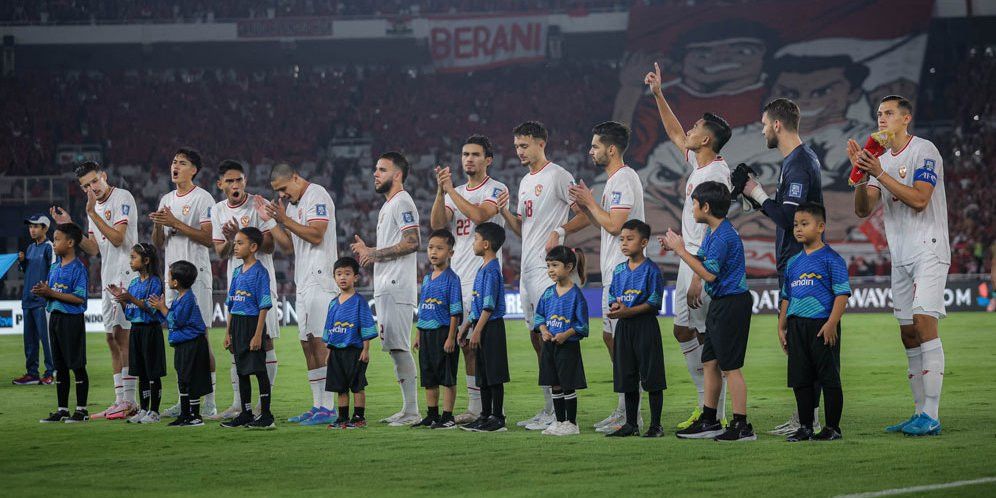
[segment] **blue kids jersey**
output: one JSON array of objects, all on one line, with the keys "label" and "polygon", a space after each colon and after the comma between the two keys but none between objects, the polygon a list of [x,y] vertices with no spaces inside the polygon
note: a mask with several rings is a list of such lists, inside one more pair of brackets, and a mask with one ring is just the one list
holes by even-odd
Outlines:
[{"label": "blue kids jersey", "polygon": [[168,329],[168,343],[174,345],[192,340],[205,333],[206,327],[195,297],[192,290],[188,289],[183,295],[175,299],[168,311],[166,318]]},{"label": "blue kids jersey", "polygon": [[491,311],[489,321],[503,318],[505,313],[505,295],[501,267],[496,257],[478,270],[473,286],[473,296],[469,320],[476,322],[485,310]]},{"label": "blue kids jersey", "polygon": [[729,221],[724,219],[716,230],[712,231],[711,227],[706,229],[706,234],[697,256],[702,262],[707,271],[717,277],[713,282],[704,282],[704,287],[708,295],[715,298],[747,292],[745,256],[742,241],[738,233]]},{"label": "blue kids jersey", "polygon": [[622,262],[615,267],[607,299],[607,306],[618,300],[623,306],[634,307],[644,303],[648,304],[655,310],[660,310],[663,302],[664,281],[659,269],[656,264],[647,257],[643,262],[634,269],[630,269],[628,261]]},{"label": "blue kids jersey", "polygon": [[788,260],[786,268],[785,279],[780,299],[789,301],[786,316],[795,316],[803,318],[824,319],[829,318],[836,296],[851,295],[846,261],[829,246],[825,246],[809,255],[803,250]]},{"label": "blue kids jersey", "polygon": [[576,342],[589,335],[588,325],[589,321],[587,303],[581,290],[575,285],[562,295],[558,295],[556,283],[546,289],[538,303],[533,322],[532,329],[537,330],[542,324],[546,326],[551,335],[555,335],[572,328],[576,334],[568,338],[568,342]]},{"label": "blue kids jersey", "polygon": [[458,317],[458,324],[462,317],[463,312],[462,303],[462,289],[460,280],[452,268],[448,268],[433,279],[432,272],[425,275],[421,288],[417,327],[421,329],[430,330],[449,326],[452,316]]},{"label": "blue kids jersey", "polygon": [[50,241],[46,240],[41,243],[33,243],[25,249],[25,259],[18,264],[24,275],[22,298],[22,308],[27,309],[47,306],[45,299],[31,293],[32,287],[39,282],[47,282],[49,273],[53,260],[53,247]]},{"label": "blue kids jersey", "polygon": [[154,296],[163,296],[164,291],[161,279],[155,275],[151,275],[143,281],[140,277],[135,277],[128,286],[128,292],[137,300],[143,303],[142,307],[132,303],[127,303],[124,307],[124,313],[129,322],[136,323],[149,323],[164,322],[165,318],[160,311],[152,308],[149,302],[149,297]]},{"label": "blue kids jersey", "polygon": [[240,265],[234,271],[228,295],[226,299],[226,306],[232,315],[258,316],[261,309],[271,309],[272,305],[269,273],[260,262],[256,261],[248,270],[244,270],[244,265]]},{"label": "blue kids jersey", "polygon": [[362,348],[364,341],[376,338],[378,333],[369,305],[365,299],[358,294],[354,294],[341,304],[338,296],[333,297],[329,305],[324,328],[323,340],[330,346],[338,348],[344,348],[349,347]]},{"label": "blue kids jersey", "polygon": [[86,268],[77,257],[71,262],[65,265],[61,265],[61,260],[51,265],[48,277],[48,286],[55,291],[73,295],[84,299],[81,304],[72,304],[54,299],[48,299],[46,310],[50,312],[59,312],[67,314],[83,314],[87,307],[88,273]]}]

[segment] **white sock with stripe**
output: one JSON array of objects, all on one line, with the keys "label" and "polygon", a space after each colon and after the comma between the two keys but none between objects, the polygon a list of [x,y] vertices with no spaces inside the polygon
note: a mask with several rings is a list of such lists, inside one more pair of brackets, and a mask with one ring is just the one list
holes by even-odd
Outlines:
[{"label": "white sock with stripe", "polygon": [[267,375],[269,379],[271,386],[271,390],[275,383],[275,379],[277,374],[278,366],[278,362],[275,350],[271,349],[272,350],[266,351],[266,365]]},{"label": "white sock with stripe", "polygon": [[923,370],[921,375],[924,397],[923,412],[935,420],[939,420],[939,405],[943,381],[943,374],[945,366],[945,358],[940,338],[936,338],[921,344]]},{"label": "white sock with stripe", "polygon": [[124,401],[137,404],[136,391],[137,377],[131,376],[128,367],[122,367],[121,376],[123,389],[122,396]]},{"label": "white sock with stripe", "polygon": [[915,414],[919,414],[923,411],[924,405],[923,362],[922,350],[920,346],[906,349],[906,354],[908,358],[908,378],[915,405]]},{"label": "white sock with stripe", "polygon": [[390,355],[395,365],[395,369],[396,377],[400,385],[403,399],[403,412],[407,414],[419,414],[417,388],[417,369],[412,355],[410,351],[391,351]]},{"label": "white sock with stripe", "polygon": [[114,384],[115,404],[120,404],[123,400],[123,394],[124,388],[122,378],[122,374],[121,372],[113,374]]},{"label": "white sock with stripe", "polygon": [[468,396],[468,405],[467,412],[474,414],[480,414],[482,408],[480,388],[476,384],[476,375],[466,375],[466,380]]},{"label": "white sock with stripe", "polygon": [[698,406],[701,410],[704,402],[704,371],[701,359],[702,348],[696,337],[690,340],[678,343],[686,362],[686,367],[696,388],[698,399]]}]

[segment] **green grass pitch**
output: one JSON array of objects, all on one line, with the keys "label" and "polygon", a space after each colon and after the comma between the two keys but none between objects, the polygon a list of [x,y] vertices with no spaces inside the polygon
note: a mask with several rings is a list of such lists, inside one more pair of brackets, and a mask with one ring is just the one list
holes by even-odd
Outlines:
[{"label": "green grass pitch", "polygon": [[[212,422],[201,428],[174,429],[164,426],[133,426],[120,422],[95,421],[80,425],[41,425],[37,421],[55,407],[55,386],[12,386],[8,380],[24,372],[21,337],[0,336],[0,468],[5,496],[102,495],[300,495],[307,492],[345,496],[384,495],[600,495],[827,496],[996,476],[996,438],[994,434],[996,318],[985,313],[958,313],[941,322],[946,364],[942,410],[943,436],[917,439],[883,433],[882,427],[909,416],[912,409],[897,325],[889,315],[845,315],[842,335],[845,406],[842,426],[845,440],[829,443],[790,444],[765,432],[791,414],[795,401],[785,385],[785,359],[776,342],[774,316],[754,317],[745,371],[749,392],[749,415],[759,435],[758,442],[723,444],[707,441],[678,441],[673,435],[674,425],[688,416],[696,399],[680,352],[670,333],[671,320],[662,320],[669,387],[665,393],[664,422],[668,438],[608,440],[590,428],[616,404],[607,355],[599,337],[582,343],[590,388],[579,396],[580,437],[555,438],[515,428],[506,433],[488,434],[391,428],[375,423],[365,430],[337,431],[280,423],[274,432],[225,431]],[[507,389],[506,408],[510,423],[532,415],[540,406],[536,362],[520,320],[509,320],[509,346],[512,380]],[[309,407],[310,397],[296,330],[287,328],[276,344],[280,362],[273,409],[281,422]],[[368,419],[376,420],[396,411],[401,401],[389,358],[374,347],[369,375]],[[91,411],[101,410],[112,398],[109,356],[102,335],[88,334]],[[218,400],[225,407],[231,402],[227,354],[220,349],[221,333],[212,331],[212,342],[219,355]],[[931,493],[953,496],[996,494],[996,484],[990,483]],[[165,379],[164,406],[176,401],[175,376]],[[458,389],[458,412],[466,403],[462,384]]]}]

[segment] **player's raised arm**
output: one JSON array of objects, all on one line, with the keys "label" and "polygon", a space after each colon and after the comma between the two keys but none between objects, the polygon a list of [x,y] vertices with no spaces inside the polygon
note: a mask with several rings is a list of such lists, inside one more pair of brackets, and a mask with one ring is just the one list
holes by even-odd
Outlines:
[{"label": "player's raised arm", "polygon": [[659,64],[654,62],[654,71],[647,73],[645,78],[645,82],[650,88],[655,98],[664,128],[669,138],[682,153],[684,155],[687,148],[685,141],[686,139],[686,134],[680,123],[667,102],[662,92],[661,85],[661,73]]},{"label": "player's raised arm", "polygon": [[445,168],[441,173],[441,186],[445,193],[461,212],[476,225],[489,221],[493,217],[498,213],[498,205],[493,202],[489,202],[485,201],[480,204],[475,204],[469,201],[456,190],[453,184],[449,168]]},{"label": "player's raised arm", "polygon": [[[869,189],[867,182],[856,185],[854,199],[854,213],[860,218],[866,218],[873,212],[880,199],[880,189],[874,187]],[[847,153],[853,166],[857,166],[858,162],[858,156],[861,150],[860,146],[854,139],[849,139],[847,145]]]},{"label": "player's raised arm", "polygon": [[437,182],[437,188],[436,195],[430,213],[430,226],[433,230],[446,229],[452,220],[452,214],[447,208],[445,201],[446,192],[442,183],[447,180],[451,181],[448,168],[444,169],[438,166],[436,166],[435,171]]},{"label": "player's raised arm", "polygon": [[928,205],[937,181],[937,175],[933,170],[939,162],[939,158],[917,158],[916,161],[913,186],[907,186],[884,171],[879,158],[867,151],[862,149],[856,156],[858,168],[862,170],[903,203],[919,212],[923,211]]},{"label": "player's raised arm", "polygon": [[512,213],[509,209],[509,206],[510,193],[506,190],[499,195],[498,200],[499,211],[506,222],[508,227],[518,236],[521,237],[522,233],[522,221],[520,216]]}]

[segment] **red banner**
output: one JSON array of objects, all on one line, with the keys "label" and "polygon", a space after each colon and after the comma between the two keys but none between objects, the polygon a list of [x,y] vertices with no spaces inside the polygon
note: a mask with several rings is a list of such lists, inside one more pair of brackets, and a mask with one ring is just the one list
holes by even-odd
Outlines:
[{"label": "red banner", "polygon": [[455,18],[434,18],[429,20],[428,44],[433,62],[440,71],[452,72],[495,67],[508,64],[540,60],[546,56],[547,16],[534,16]]}]

